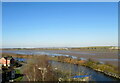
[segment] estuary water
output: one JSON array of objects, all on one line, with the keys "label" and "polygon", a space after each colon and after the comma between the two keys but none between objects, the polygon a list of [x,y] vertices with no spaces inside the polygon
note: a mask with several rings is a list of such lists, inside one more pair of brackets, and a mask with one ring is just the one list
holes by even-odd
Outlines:
[{"label": "estuary water", "polygon": [[103,73],[98,72],[91,69],[83,66],[79,66],[74,64],[64,63],[55,61],[51,61],[52,66],[55,68],[59,69],[63,71],[71,71],[71,75],[72,74],[80,75],[78,74],[85,75],[90,75],[90,81],[118,81],[118,79],[113,78],[103,74]]},{"label": "estuary water", "polygon": [[[104,73],[97,72],[89,68],[83,66],[79,66],[72,64],[65,63],[53,61],[51,63],[53,67],[57,67],[59,69],[63,71],[71,71],[71,73],[73,73],[77,75],[77,74],[81,73],[87,75],[85,74],[90,75],[91,81],[118,81],[118,79],[113,78],[103,74]],[[14,50],[16,51],[10,50],[4,50],[1,52],[6,53],[12,53],[19,54],[34,55],[42,55],[57,56],[67,56],[73,58],[77,58],[79,57],[64,54],[60,54],[56,52],[52,51],[45,51],[31,50]],[[82,52],[82,54],[86,54],[86,55],[89,53]],[[90,55],[96,55],[94,53],[92,54],[92,52]],[[66,51],[61,51],[64,52],[68,52]],[[101,60],[105,60],[107,59],[103,59]],[[117,60],[115,59],[114,59],[115,61]]]}]

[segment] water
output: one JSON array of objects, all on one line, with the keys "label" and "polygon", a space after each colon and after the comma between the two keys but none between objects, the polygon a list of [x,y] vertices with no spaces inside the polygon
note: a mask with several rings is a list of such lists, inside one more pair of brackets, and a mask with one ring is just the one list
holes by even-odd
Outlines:
[{"label": "water", "polygon": [[76,59],[78,58],[76,56],[72,56],[64,54],[60,54],[49,52],[42,51],[32,50],[33,51],[29,50],[16,50],[18,51],[14,50],[16,51],[7,50],[3,50],[2,52],[9,53],[21,54],[30,55],[43,55],[56,56],[65,56],[70,57]]},{"label": "water", "polygon": [[[93,80],[96,81],[114,81],[118,80],[111,77],[104,75],[103,73],[97,72],[93,70],[82,66],[78,66],[73,64],[64,63],[52,61],[52,66],[55,67],[59,68],[60,70],[67,71],[71,71],[71,72],[76,74],[80,73],[90,75],[92,80],[93,82]],[[30,50],[18,50],[14,51],[8,50],[4,50],[1,52],[10,53],[20,54],[33,55],[43,55],[58,56],[65,56],[75,58],[76,58],[78,57],[63,54],[58,54],[57,52],[51,51],[44,51]],[[67,51],[61,51],[63,52],[67,52]],[[68,51],[68,53],[69,52],[71,51]],[[86,53],[81,53],[84,54]],[[90,54],[93,55],[95,54]]]},{"label": "water", "polygon": [[[85,52],[87,53],[83,52],[70,51],[60,50],[55,50],[57,51],[51,50],[53,51],[49,50],[40,51],[36,50],[2,50],[4,51],[0,51],[1,54],[1,52],[10,53],[21,54],[34,55],[43,55],[56,56],[65,56],[70,57],[76,59],[88,60],[86,58],[82,57],[79,58],[75,56],[64,54],[60,54],[63,53],[75,53],[79,54],[92,55],[90,56],[94,55],[98,56],[99,52],[98,54],[96,53],[89,53]],[[111,59],[107,58],[109,59],[97,59],[100,61],[118,61],[118,59]],[[108,53],[108,55],[109,55],[109,54]]]},{"label": "water", "polygon": [[18,61],[26,62],[26,59],[22,58],[13,58]]},{"label": "water", "polygon": [[101,61],[118,61],[120,59],[98,59]]},{"label": "water", "polygon": [[95,53],[91,53],[83,52],[78,52],[70,51],[58,50],[59,51],[55,50],[57,51],[51,50],[53,51],[49,50],[40,51],[36,50],[3,50],[2,52],[14,53],[21,54],[31,54],[29,55],[34,54],[54,54],[52,53],[56,54],[54,53],[58,54],[59,52],[62,53],[73,53],[87,55],[97,55]]},{"label": "water", "polygon": [[59,69],[60,70],[65,71],[63,72],[67,71],[71,71],[72,75],[74,72],[74,74],[79,75],[79,73],[84,74],[82,75],[87,75],[85,74],[90,75],[90,81],[118,81],[118,79],[113,78],[103,74],[104,73],[97,72],[89,68],[83,66],[79,66],[72,64],[59,62],[55,61],[51,61],[52,67],[54,67],[55,69],[55,67]]}]

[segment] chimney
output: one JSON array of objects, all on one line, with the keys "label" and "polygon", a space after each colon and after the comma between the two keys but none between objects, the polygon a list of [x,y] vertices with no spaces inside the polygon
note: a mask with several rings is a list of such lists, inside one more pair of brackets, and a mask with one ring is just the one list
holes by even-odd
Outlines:
[{"label": "chimney", "polygon": [[7,57],[5,57],[6,61],[6,67],[7,65]]}]

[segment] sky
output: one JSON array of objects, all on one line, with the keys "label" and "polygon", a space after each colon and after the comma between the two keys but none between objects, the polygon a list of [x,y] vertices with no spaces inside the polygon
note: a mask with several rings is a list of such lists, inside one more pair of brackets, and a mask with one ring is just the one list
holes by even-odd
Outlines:
[{"label": "sky", "polygon": [[2,2],[119,2],[119,0],[2,0]]},{"label": "sky", "polygon": [[8,47],[12,47],[10,48],[17,47],[75,47],[94,46],[116,46],[118,43],[118,3],[116,2],[58,2],[60,3],[54,2],[3,2],[2,5],[2,38],[3,48]]}]

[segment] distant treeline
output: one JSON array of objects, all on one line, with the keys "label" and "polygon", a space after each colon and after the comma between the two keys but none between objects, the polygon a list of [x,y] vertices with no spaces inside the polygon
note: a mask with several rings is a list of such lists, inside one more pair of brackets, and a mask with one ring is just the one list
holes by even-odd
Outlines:
[{"label": "distant treeline", "polygon": [[113,50],[119,50],[120,48],[116,46],[96,46],[92,47],[86,47],[74,48],[70,48],[73,49],[95,49],[102,50],[100,49],[106,50],[104,49]]},{"label": "distant treeline", "polygon": [[92,47],[72,47],[58,48],[6,48],[0,49],[1,50],[66,50],[79,49],[120,49],[116,46],[96,46]]},{"label": "distant treeline", "polygon": [[98,46],[94,47],[84,47],[74,48],[70,48],[73,49],[109,49],[113,47],[114,46]]}]

